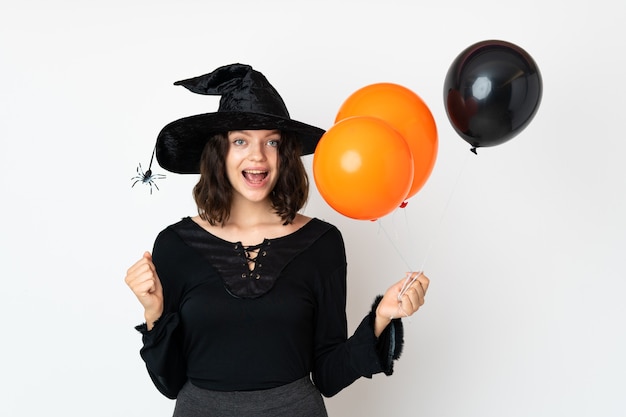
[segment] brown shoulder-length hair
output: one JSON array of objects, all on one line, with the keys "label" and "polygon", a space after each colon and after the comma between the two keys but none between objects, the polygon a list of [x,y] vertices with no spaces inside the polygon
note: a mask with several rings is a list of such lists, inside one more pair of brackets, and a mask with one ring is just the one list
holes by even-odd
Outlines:
[{"label": "brown shoulder-length hair", "polygon": [[[213,225],[225,223],[229,217],[232,199],[232,187],[227,177],[225,163],[229,147],[228,132],[214,134],[207,142],[203,150],[200,163],[200,178],[193,190],[193,195],[201,218]],[[293,134],[281,131],[281,139],[278,146],[279,159],[278,166],[279,176],[276,184],[270,195],[273,209],[281,218],[285,224],[292,223],[297,213],[306,203],[308,198],[309,182],[307,174],[301,159],[301,143]]]}]

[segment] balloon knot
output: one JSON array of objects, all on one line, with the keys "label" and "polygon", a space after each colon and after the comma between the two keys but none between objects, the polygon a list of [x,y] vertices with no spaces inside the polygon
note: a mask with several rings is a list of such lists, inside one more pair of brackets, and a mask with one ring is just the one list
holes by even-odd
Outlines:
[{"label": "balloon knot", "polygon": [[477,151],[475,147],[473,147],[472,149],[471,147],[471,152],[472,152],[477,155]]},{"label": "balloon knot", "polygon": [[405,200],[404,203],[403,201],[399,207],[401,208],[405,208],[408,204],[407,200],[406,202]]}]

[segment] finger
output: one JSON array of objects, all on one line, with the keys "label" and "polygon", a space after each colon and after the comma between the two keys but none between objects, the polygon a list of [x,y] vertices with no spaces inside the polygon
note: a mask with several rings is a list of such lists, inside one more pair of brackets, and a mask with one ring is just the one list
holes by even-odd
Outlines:
[{"label": "finger", "polygon": [[134,274],[127,277],[127,285],[133,290],[143,285],[147,282],[152,286],[154,286],[155,279],[155,275],[148,269],[144,271],[140,272]]},{"label": "finger", "polygon": [[399,300],[413,283],[414,283],[416,274],[415,272],[406,272],[404,278],[394,285],[394,287],[396,287],[398,294],[398,300]]},{"label": "finger", "polygon": [[421,275],[417,280],[421,286],[424,291],[424,295],[427,291],[429,286],[430,281],[428,277],[423,274],[421,274]]},{"label": "finger", "polygon": [[405,315],[410,316],[414,312],[416,307],[415,302],[416,304],[416,298],[414,294],[414,290],[410,288],[404,293],[401,299],[399,305]]},{"label": "finger", "polygon": [[127,271],[127,275],[135,275],[139,269],[141,271],[148,262],[146,258],[142,257],[130,267],[129,267]]},{"label": "finger", "polygon": [[154,293],[156,289],[154,280],[147,280],[136,283],[132,288],[133,292],[138,296],[146,296]]},{"label": "finger", "polygon": [[148,264],[153,265],[152,260],[152,256],[150,252],[146,251],[145,251],[140,259],[132,265],[129,269],[130,270],[139,266],[143,265],[147,263]]},{"label": "finger", "polygon": [[406,288],[407,292],[410,287],[414,288],[419,291],[420,291],[422,297],[425,296],[429,284],[429,280],[423,273],[419,272],[420,273],[415,273],[414,278],[409,288]]},{"label": "finger", "polygon": [[418,284],[415,289],[415,295],[416,299],[415,300],[414,305],[416,305],[416,310],[420,308],[425,302],[425,293],[422,287]]},{"label": "finger", "polygon": [[127,276],[134,276],[145,272],[150,271],[154,274],[156,274],[156,269],[154,265],[151,260],[151,257],[146,257],[144,256],[129,268],[127,272]]},{"label": "finger", "polygon": [[142,276],[150,271],[150,268],[146,261],[142,259],[129,268],[126,275],[125,282],[130,285]]},{"label": "finger", "polygon": [[419,297],[423,299],[425,297],[426,291],[422,285],[422,282],[420,281],[416,281],[413,285],[412,287],[415,291]]},{"label": "finger", "polygon": [[424,300],[423,291],[419,286],[414,284],[407,291],[403,300],[403,307],[408,314],[410,308],[410,314],[411,314],[418,310],[420,306],[424,304]]},{"label": "finger", "polygon": [[156,291],[160,287],[160,283],[156,274],[149,265],[146,264],[137,268],[131,273],[127,276],[125,280],[127,285],[136,293],[141,292],[137,290],[142,286],[147,284],[144,283],[148,282],[151,288],[151,291]]}]

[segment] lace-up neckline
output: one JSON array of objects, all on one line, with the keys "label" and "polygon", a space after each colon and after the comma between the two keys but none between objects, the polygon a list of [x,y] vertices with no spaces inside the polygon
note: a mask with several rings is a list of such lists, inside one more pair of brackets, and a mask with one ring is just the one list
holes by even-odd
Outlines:
[{"label": "lace-up neckline", "polygon": [[256,270],[257,260],[259,255],[260,249],[263,243],[255,245],[243,246],[245,257],[247,261],[249,270],[252,271]]},{"label": "lace-up neckline", "polygon": [[271,290],[284,267],[296,256],[307,248],[321,236],[333,227],[329,224],[314,218],[299,229],[285,236],[270,239],[266,238],[260,244],[244,246],[241,242],[229,242],[212,234],[193,221],[190,217],[186,217],[176,226],[176,231],[186,243],[203,255],[219,273],[224,283],[224,287],[228,293],[238,298],[255,298],[261,296]]}]

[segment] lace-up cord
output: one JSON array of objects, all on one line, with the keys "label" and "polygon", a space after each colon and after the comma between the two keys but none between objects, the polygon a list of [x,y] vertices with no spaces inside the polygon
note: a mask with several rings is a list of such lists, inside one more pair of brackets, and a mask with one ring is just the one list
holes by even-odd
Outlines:
[{"label": "lace-up cord", "polygon": [[251,271],[255,269],[256,264],[261,246],[263,244],[256,244],[258,245],[244,246],[244,251],[246,259],[248,263],[249,268]]}]

